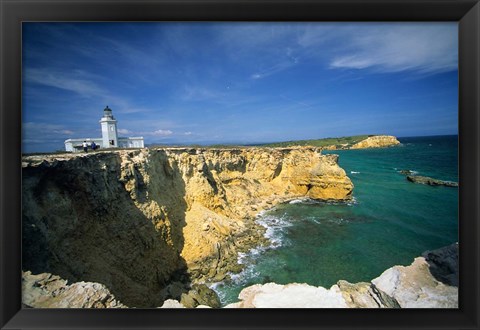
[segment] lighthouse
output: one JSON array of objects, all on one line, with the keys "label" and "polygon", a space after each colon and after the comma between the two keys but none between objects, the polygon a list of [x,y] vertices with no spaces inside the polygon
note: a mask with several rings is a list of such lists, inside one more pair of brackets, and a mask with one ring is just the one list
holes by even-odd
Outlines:
[{"label": "lighthouse", "polygon": [[107,105],[103,112],[103,116],[100,120],[102,134],[103,146],[105,148],[109,148],[118,147],[117,120],[113,117],[111,109]]},{"label": "lighthouse", "polygon": [[83,143],[86,142],[88,146],[91,146],[94,141],[99,150],[107,148],[144,148],[144,141],[143,137],[118,137],[117,122],[112,113],[112,110],[107,105],[103,111],[103,115],[99,121],[101,126],[102,136],[103,137],[70,139],[65,140],[65,150],[71,152],[79,152],[83,151]]}]

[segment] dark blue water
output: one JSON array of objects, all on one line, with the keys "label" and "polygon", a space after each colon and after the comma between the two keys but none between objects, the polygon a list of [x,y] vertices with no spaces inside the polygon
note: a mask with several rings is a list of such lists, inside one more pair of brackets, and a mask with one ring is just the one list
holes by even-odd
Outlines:
[{"label": "dark blue water", "polygon": [[267,228],[267,235],[273,243],[269,247],[255,249],[239,258],[246,267],[245,271],[229,280],[214,286],[224,303],[237,301],[238,293],[246,286],[258,283],[274,282],[284,284],[295,282],[328,287],[342,279],[352,282],[368,281],[380,275],[384,270],[395,265],[408,265],[425,250],[438,248],[458,241],[458,188],[436,187],[411,183],[398,171],[404,169],[415,171],[420,175],[458,182],[458,136],[440,136],[434,137],[400,138],[402,145],[388,148],[338,151],[327,152],[340,154],[339,163],[355,185],[352,203],[334,203],[306,201],[296,201],[281,205],[260,215],[256,220]]}]

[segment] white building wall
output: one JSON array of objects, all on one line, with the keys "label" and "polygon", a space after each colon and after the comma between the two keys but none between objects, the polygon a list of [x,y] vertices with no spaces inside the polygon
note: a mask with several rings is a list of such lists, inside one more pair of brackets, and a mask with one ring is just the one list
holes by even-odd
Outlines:
[{"label": "white building wall", "polygon": [[[102,144],[103,148],[110,148],[119,147],[118,142],[118,140],[116,120],[107,120],[103,118],[102,118],[101,122],[100,120],[102,131],[102,140],[103,138]],[[111,141],[113,141],[113,145],[112,146]]]},{"label": "white building wall", "polygon": [[[82,139],[69,139],[64,142],[65,146],[65,150],[69,152],[83,152],[83,141],[87,141],[88,146],[90,147],[93,140],[99,148],[96,150],[106,149],[102,146],[103,140],[102,138],[84,138]],[[119,148],[144,148],[144,137],[122,137],[118,138]],[[88,150],[91,151],[91,149]]]},{"label": "white building wall", "polygon": [[85,140],[90,148],[92,142],[96,142],[94,143],[100,148],[102,148],[102,142],[103,142],[102,138],[85,138],[81,139],[69,139],[64,142],[65,146],[65,150],[71,152],[76,152],[83,151],[83,143]]},{"label": "white building wall", "polygon": [[143,137],[120,137],[119,140],[119,146],[125,148],[144,148],[144,141]]}]

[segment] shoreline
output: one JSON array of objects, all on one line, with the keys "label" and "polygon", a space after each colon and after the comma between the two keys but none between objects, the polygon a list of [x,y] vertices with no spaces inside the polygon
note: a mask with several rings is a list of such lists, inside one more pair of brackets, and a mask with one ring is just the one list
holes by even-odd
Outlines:
[{"label": "shoreline", "polygon": [[[425,252],[408,266],[394,266],[385,270],[380,276],[368,282],[350,283],[341,279],[330,288],[312,286],[304,283],[293,283],[282,285],[273,283],[257,284],[243,288],[237,302],[228,304],[220,308],[458,308],[458,242],[448,246]],[[111,294],[108,288],[99,283],[83,282],[69,284],[57,275],[47,274],[34,274],[25,271],[22,275],[24,298],[22,303],[24,308],[129,308]],[[159,308],[186,308],[184,303],[168,298]],[[195,308],[212,308],[205,304],[198,304]],[[196,296],[201,302],[207,302]]]},{"label": "shoreline", "polygon": [[[202,288],[202,283],[221,282],[227,276],[241,272],[246,266],[240,266],[242,253],[246,254],[263,246],[268,249],[273,240],[266,236],[268,228],[258,223],[257,219],[280,204],[311,203],[332,203],[331,196],[337,196],[334,203],[348,203],[355,200],[345,183],[346,172],[338,166],[338,155],[323,155],[320,148],[301,147],[297,148],[265,148],[217,150],[196,149],[162,149],[131,151],[116,151],[66,157],[58,156],[49,157],[31,156],[23,159],[24,168],[34,177],[26,176],[30,189],[45,189],[42,185],[35,188],[35,182],[42,182],[42,176],[47,173],[56,173],[55,177],[66,182],[70,188],[70,179],[80,175],[80,186],[75,191],[76,196],[85,189],[91,189],[89,181],[97,185],[94,191],[107,196],[112,193],[97,184],[104,184],[111,192],[113,179],[117,181],[115,191],[125,194],[127,199],[114,202],[123,207],[127,201],[155,224],[155,231],[164,235],[174,230],[181,235],[180,255],[181,259],[187,257],[186,251],[197,253],[189,257],[194,263],[185,262],[183,276],[166,278],[160,293],[163,303],[176,295],[182,303],[198,301],[189,307],[203,304],[198,292],[208,296],[209,292]],[[177,192],[169,190],[170,199],[151,199],[162,191],[157,186],[175,188]],[[155,238],[141,237],[145,242],[144,251],[158,251],[149,247]],[[199,245],[198,238],[205,239],[204,250],[194,251]],[[183,198],[186,209],[174,209]],[[111,293],[126,305],[135,306],[117,297],[115,287]],[[343,195],[332,189],[332,185],[341,190]],[[93,224],[102,218],[92,216]],[[90,175],[82,170],[85,166],[90,169]],[[184,224],[175,230],[176,224],[182,223],[183,218]],[[48,188],[49,194],[55,193],[55,189]],[[101,220],[118,221],[115,217]],[[104,284],[110,289],[109,282],[98,281]],[[70,283],[76,283],[75,279],[68,278]],[[62,181],[50,181],[45,177],[50,184]],[[201,260],[198,255],[208,256]],[[216,305],[214,301],[205,304]],[[66,258],[57,254],[61,260]],[[186,217],[178,218],[183,213]],[[161,304],[151,304],[157,307]]]}]

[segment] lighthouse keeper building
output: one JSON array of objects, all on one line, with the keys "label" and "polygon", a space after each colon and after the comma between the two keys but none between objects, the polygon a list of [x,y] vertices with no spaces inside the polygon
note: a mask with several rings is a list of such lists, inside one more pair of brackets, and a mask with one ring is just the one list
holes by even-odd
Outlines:
[{"label": "lighthouse keeper building", "polygon": [[102,134],[102,138],[93,138],[71,139],[65,140],[65,151],[78,152],[83,150],[82,144],[85,140],[90,146],[93,141],[100,149],[105,148],[144,148],[144,141],[143,137],[118,137],[117,124],[117,120],[113,117],[112,110],[107,106],[105,107],[103,116],[100,120]]}]

